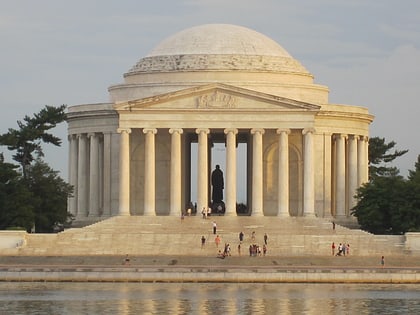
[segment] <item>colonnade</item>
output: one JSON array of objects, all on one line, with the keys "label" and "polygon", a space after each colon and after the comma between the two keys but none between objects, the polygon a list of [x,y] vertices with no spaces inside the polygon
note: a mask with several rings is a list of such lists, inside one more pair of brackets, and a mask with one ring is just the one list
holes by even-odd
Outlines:
[{"label": "colonnade", "polygon": [[[69,183],[75,187],[74,197],[69,198],[69,211],[78,218],[118,215],[130,215],[130,128],[121,128],[117,130],[119,134],[119,145],[118,208],[111,212],[111,187],[113,183],[111,176],[111,133],[85,133],[69,136]],[[330,138],[334,142],[333,165],[334,205],[336,216],[348,216],[348,209],[354,205],[354,195],[357,188],[367,180],[367,137],[355,135],[335,134]],[[302,133],[303,187],[303,216],[315,216],[315,158],[314,141],[315,131],[312,127],[298,131]],[[170,128],[169,133],[171,138],[169,204],[169,215],[178,216],[183,209],[181,191],[183,177],[181,173],[182,157],[182,143],[181,138],[184,130],[180,128]],[[265,129],[255,128],[249,130],[252,140],[252,159],[251,216],[263,216],[264,197],[263,158],[263,137]],[[291,129],[277,129],[278,157],[277,215],[284,217],[289,216],[289,137]],[[156,198],[155,139],[158,129],[146,128],[142,130],[145,139],[144,154],[144,198],[144,215],[151,216],[156,215],[155,202]],[[236,216],[237,175],[236,170],[236,144],[238,129],[234,128],[223,129],[226,139],[226,165],[225,216]],[[194,129],[198,137],[197,186],[197,209],[207,208],[209,204],[208,151],[208,138],[211,130],[207,128]]]}]

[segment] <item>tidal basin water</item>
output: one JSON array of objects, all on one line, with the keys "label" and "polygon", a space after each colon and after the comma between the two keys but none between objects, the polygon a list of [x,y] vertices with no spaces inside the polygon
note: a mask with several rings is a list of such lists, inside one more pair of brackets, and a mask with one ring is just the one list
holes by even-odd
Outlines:
[{"label": "tidal basin water", "polygon": [[420,314],[420,285],[338,284],[242,284],[164,283],[44,283],[0,282],[0,314],[14,315],[19,314],[183,314],[356,314]]}]

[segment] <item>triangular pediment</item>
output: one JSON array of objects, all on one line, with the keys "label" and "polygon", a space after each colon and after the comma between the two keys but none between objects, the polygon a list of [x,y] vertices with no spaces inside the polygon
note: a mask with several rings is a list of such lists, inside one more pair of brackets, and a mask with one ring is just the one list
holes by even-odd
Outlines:
[{"label": "triangular pediment", "polygon": [[121,112],[125,111],[160,110],[176,111],[177,110],[224,110],[247,111],[251,110],[260,111],[318,111],[320,106],[295,100],[238,87],[224,84],[210,84],[176,91],[136,100],[114,104],[115,109]]}]

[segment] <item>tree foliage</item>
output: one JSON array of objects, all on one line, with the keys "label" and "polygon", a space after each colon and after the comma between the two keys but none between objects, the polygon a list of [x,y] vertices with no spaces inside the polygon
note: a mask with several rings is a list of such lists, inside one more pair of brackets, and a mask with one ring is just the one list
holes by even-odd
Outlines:
[{"label": "tree foliage", "polygon": [[66,183],[58,176],[58,172],[50,168],[46,163],[39,159],[37,159],[34,164],[28,168],[28,183],[29,189],[32,195],[32,201],[34,214],[36,231],[44,233],[54,231],[54,225],[58,223],[66,223],[71,218],[67,211],[67,198],[72,192],[72,186]]},{"label": "tree foliage", "polygon": [[23,121],[16,121],[20,129],[9,128],[7,133],[0,135],[0,145],[5,145],[9,150],[17,152],[12,156],[14,160],[19,163],[22,169],[23,177],[26,178],[26,168],[33,162],[36,157],[43,157],[42,143],[50,143],[57,146],[61,146],[61,139],[48,132],[47,131],[57,126],[57,125],[65,120],[65,110],[66,106],[62,105],[58,107],[49,106],[47,105],[38,113],[33,116],[34,117],[25,116]]},{"label": "tree foliage", "polygon": [[414,170],[410,171],[408,179],[405,179],[396,172],[388,172],[382,176],[376,175],[367,183],[358,189],[356,197],[358,201],[357,205],[352,210],[352,214],[356,216],[361,227],[363,229],[376,234],[400,234],[409,231],[420,231],[420,154]]},{"label": "tree foliage", "polygon": [[19,165],[4,162],[4,157],[0,153],[0,229],[15,227],[20,227],[29,231],[35,226],[37,232],[52,232],[55,224],[65,224],[69,218],[67,211],[67,198],[72,192],[72,187],[66,183],[58,176],[58,172],[51,169],[42,159],[43,155],[42,148],[43,143],[61,146],[61,139],[47,132],[65,120],[65,105],[58,107],[47,106],[32,117],[26,116],[23,122],[17,121],[19,129],[9,128],[7,133],[0,135],[0,144],[15,152],[13,158]]},{"label": "tree foliage", "polygon": [[[378,176],[382,176],[395,175],[399,173],[399,170],[395,167],[389,166],[387,163],[394,161],[398,157],[403,155],[409,151],[407,150],[398,150],[393,148],[397,144],[393,141],[386,143],[384,138],[373,137],[369,139],[369,150],[368,154],[369,166],[369,178],[372,179]],[[395,150],[392,152],[389,151],[394,149]]]}]

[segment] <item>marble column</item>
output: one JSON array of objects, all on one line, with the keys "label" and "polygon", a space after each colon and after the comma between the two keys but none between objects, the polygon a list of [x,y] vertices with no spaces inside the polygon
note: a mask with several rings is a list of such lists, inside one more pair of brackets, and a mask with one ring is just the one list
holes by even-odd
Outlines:
[{"label": "marble column", "polygon": [[104,133],[103,146],[103,211],[102,216],[111,216],[111,139],[113,133],[109,132]]},{"label": "marble column", "polygon": [[336,177],[336,217],[343,217],[347,214],[345,213],[346,197],[346,174],[345,143],[347,136],[343,134],[338,134],[335,136],[336,144],[336,159],[335,163]]},{"label": "marble column", "polygon": [[356,199],[353,197],[356,195],[356,191],[358,186],[358,168],[357,161],[358,157],[357,146],[357,136],[351,134],[348,139],[348,193],[349,211],[349,215],[351,210],[356,204]]},{"label": "marble column", "polygon": [[119,204],[118,215],[123,216],[130,216],[130,137],[131,129],[126,129],[120,128],[116,131],[120,134],[120,139],[119,166],[120,170],[119,177]]},{"label": "marble column", "polygon": [[252,174],[252,209],[251,216],[264,216],[263,209],[263,139],[264,129],[251,129],[251,133],[253,136],[253,147]]},{"label": "marble column", "polygon": [[208,135],[211,131],[208,129],[196,129],[196,133],[198,134],[198,159],[197,182],[197,212],[201,213],[202,208],[208,209],[208,184],[209,186],[208,177]]},{"label": "marble column", "polygon": [[78,134],[78,172],[77,179],[78,177],[77,186],[77,210],[78,208],[77,215],[78,218],[83,218],[87,216],[88,210],[87,195],[88,197],[88,186],[87,169],[88,159],[87,152],[88,146],[86,134]]},{"label": "marble column", "polygon": [[276,131],[279,135],[278,144],[278,192],[277,196],[278,204],[278,210],[277,215],[283,217],[289,217],[289,151],[288,136],[290,133],[290,129],[279,129]]},{"label": "marble column", "polygon": [[315,130],[311,128],[307,128],[302,131],[304,138],[304,184],[303,191],[304,195],[303,216],[315,216],[315,200],[314,171],[314,160],[313,135]]},{"label": "marble column", "polygon": [[72,197],[69,197],[68,202],[68,210],[73,216],[77,216],[77,188],[78,156],[78,140],[76,135],[68,135],[69,145],[69,183],[73,188],[73,192]]},{"label": "marble column", "polygon": [[237,184],[236,181],[236,136],[239,130],[235,129],[225,129],[224,132],[226,135],[226,187],[225,185],[226,193],[225,216],[233,216],[237,214],[236,211]]},{"label": "marble column", "polygon": [[89,174],[89,217],[97,217],[99,214],[99,139],[97,134],[93,133],[89,133],[88,136],[90,140],[90,156],[89,163],[90,161]]},{"label": "marble column", "polygon": [[155,134],[157,133],[157,129],[143,129],[143,133],[145,134],[145,160],[144,193],[144,216],[152,216],[156,215],[155,208],[155,174]]},{"label": "marble column", "polygon": [[169,129],[169,133],[171,134],[171,155],[170,178],[170,211],[169,215],[174,216],[179,216],[182,210],[181,197],[181,186],[182,182],[181,169],[181,135],[184,131],[181,129]]},{"label": "marble column", "polygon": [[360,186],[365,183],[368,182],[369,177],[368,174],[368,138],[365,136],[359,136],[358,141],[358,186]]}]

